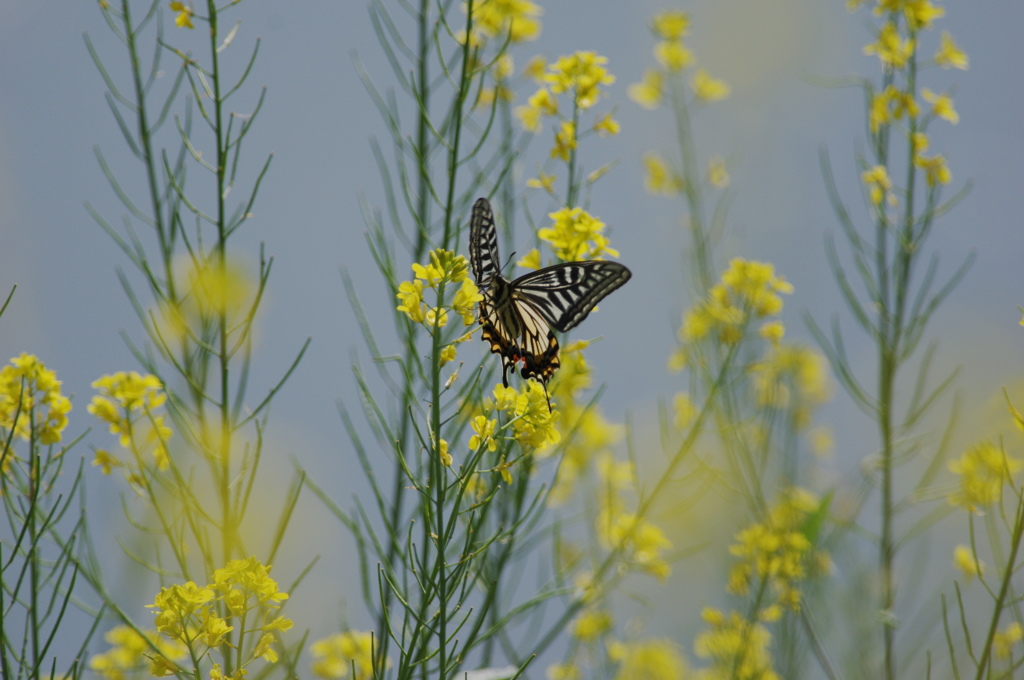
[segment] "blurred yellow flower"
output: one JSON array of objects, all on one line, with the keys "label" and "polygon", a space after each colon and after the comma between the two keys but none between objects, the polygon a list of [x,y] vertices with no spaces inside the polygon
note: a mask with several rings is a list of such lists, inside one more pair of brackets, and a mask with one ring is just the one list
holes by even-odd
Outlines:
[{"label": "blurred yellow flower", "polygon": [[1024,468],[1024,463],[1010,456],[1001,448],[991,442],[984,442],[969,449],[958,459],[949,463],[949,469],[959,477],[959,488],[948,499],[951,504],[961,506],[975,513],[980,513],[981,507],[995,504],[1001,497],[1003,485],[1012,482],[1013,475]]},{"label": "blurred yellow flower", "polygon": [[884,24],[878,35],[877,41],[862,48],[865,55],[876,54],[883,65],[890,68],[901,69],[905,67],[910,56],[914,53],[915,43],[911,38],[902,39],[895,24],[891,21]]},{"label": "blurred yellow flower", "polygon": [[695,95],[699,99],[705,101],[716,101],[724,99],[728,97],[730,93],[730,86],[721,80],[713,78],[703,69],[698,69],[694,75],[693,80],[691,85]]},{"label": "blurred yellow flower", "polygon": [[663,639],[620,643],[609,649],[609,656],[620,664],[614,680],[682,680],[686,675],[687,670],[685,661],[675,645],[671,641]]},{"label": "blurred yellow flower", "polygon": [[613,83],[615,79],[604,67],[609,59],[589,51],[578,51],[571,55],[561,57],[551,65],[544,79],[550,86],[553,93],[570,92],[574,94],[575,102],[580,109],[588,109],[595,105],[602,94],[600,86]]},{"label": "blurred yellow flower", "polygon": [[562,121],[555,137],[555,142],[550,153],[551,158],[555,158],[568,162],[570,157],[571,152],[577,148],[577,140],[575,130],[575,124],[571,121]]},{"label": "blurred yellow flower", "polygon": [[957,124],[959,120],[959,116],[955,110],[952,99],[949,95],[944,93],[939,95],[927,88],[923,88],[921,93],[923,98],[933,104],[931,114],[948,121],[952,124]]},{"label": "blurred yellow flower", "polygon": [[[473,3],[473,28],[479,35],[489,38],[509,39],[513,43],[536,39],[540,35],[541,25],[537,18],[542,14],[542,8],[528,0],[479,0]],[[462,11],[467,11],[465,3]]]},{"label": "blurred yellow flower", "polygon": [[630,85],[627,90],[627,94],[634,102],[647,109],[652,110],[659,106],[662,98],[663,80],[662,72],[654,69],[648,69],[644,74],[641,82]]},{"label": "blurred yellow flower", "polygon": [[862,180],[869,190],[869,194],[871,203],[879,207],[892,188],[892,183],[888,176],[887,168],[882,165],[877,165],[872,168],[862,173]]},{"label": "blurred yellow flower", "polygon": [[976,558],[971,548],[965,545],[957,545],[954,550],[954,555],[953,564],[964,576],[968,583],[976,577],[984,575],[985,567],[985,563]]},{"label": "blurred yellow flower", "polygon": [[685,35],[689,33],[690,25],[690,18],[688,13],[683,11],[667,11],[656,15],[655,16],[652,23],[652,29],[654,33],[664,40],[679,40]]},{"label": "blurred yellow flower", "polygon": [[945,69],[954,68],[963,70],[967,70],[969,65],[969,59],[965,52],[959,49],[948,31],[943,31],[940,42],[940,47],[935,56],[936,63]]},{"label": "blurred yellow flower", "polygon": [[347,678],[354,666],[355,673],[351,680],[368,680],[374,676],[373,665],[374,636],[371,632],[359,631],[348,631],[335,634],[315,642],[309,647],[314,659],[310,669],[314,676],[328,680]]},{"label": "blurred yellow flower", "polygon": [[657,62],[669,72],[678,72],[683,70],[690,66],[693,62],[693,56],[691,51],[683,45],[681,41],[675,40],[658,42],[654,48],[654,56]]},{"label": "blurred yellow flower", "polygon": [[[71,401],[61,393],[61,381],[57,380],[55,372],[49,369],[35,355],[24,353],[11,359],[9,364],[0,369],[0,429],[26,440],[36,437],[41,444],[48,445],[62,441],[62,433],[68,423],[67,415],[72,408]],[[8,438],[0,431],[0,441],[6,442]],[[11,456],[7,456],[5,466],[9,464]]]},{"label": "blurred yellow flower", "polygon": [[651,151],[643,156],[643,162],[645,170],[645,189],[652,194],[675,195],[681,193],[685,187],[684,179],[677,173],[659,156]]},{"label": "blurred yellow flower", "polygon": [[192,29],[194,26],[191,19],[194,13],[193,8],[179,1],[174,1],[170,3],[170,9],[177,14],[175,18],[175,22],[176,26]]}]

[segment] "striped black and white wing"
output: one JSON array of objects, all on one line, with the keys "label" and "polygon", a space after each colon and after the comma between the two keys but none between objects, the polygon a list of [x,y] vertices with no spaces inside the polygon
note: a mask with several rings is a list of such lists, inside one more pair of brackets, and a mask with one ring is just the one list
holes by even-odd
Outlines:
[{"label": "striped black and white wing", "polygon": [[552,327],[561,332],[566,332],[581,323],[601,300],[632,278],[630,270],[619,263],[597,260],[558,264],[526,274],[512,282],[512,299],[521,309],[525,305],[533,309]]},{"label": "striped black and white wing", "polygon": [[470,241],[469,245],[470,261],[474,276],[475,282],[480,288],[487,287],[496,275],[500,275],[497,235],[494,217],[490,204],[486,198],[479,198],[473,206],[470,227]]}]

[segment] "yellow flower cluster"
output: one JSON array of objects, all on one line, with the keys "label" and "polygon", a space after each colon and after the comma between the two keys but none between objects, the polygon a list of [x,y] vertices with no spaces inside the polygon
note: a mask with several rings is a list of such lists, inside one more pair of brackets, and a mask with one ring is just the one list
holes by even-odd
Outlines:
[{"label": "yellow flower cluster", "polygon": [[[271,618],[273,613],[289,595],[278,590],[277,583],[269,575],[271,568],[251,557],[243,560],[231,560],[225,567],[214,572],[213,583],[202,587],[191,581],[162,588],[148,607],[155,610],[155,624],[160,633],[185,645],[196,660],[217,647],[224,647],[224,653],[236,654],[228,649],[245,650],[245,643],[250,640],[251,651],[240,657],[244,659],[240,672],[250,663],[261,657],[269,663],[276,663],[280,657],[274,646],[277,641],[277,631],[289,630],[294,623],[281,615]],[[229,642],[226,635],[236,629],[238,634]],[[227,613],[226,617],[220,616],[218,612]],[[251,643],[256,634],[258,639]]]},{"label": "yellow flower cluster", "polygon": [[[949,94],[936,94],[926,88],[921,89],[921,97],[932,105],[926,117],[918,119],[920,108],[914,86],[915,79],[909,75],[912,62],[916,59],[921,31],[932,28],[932,23],[946,13],[929,0],[878,0],[874,13],[888,17],[879,29],[874,42],[864,47],[864,53],[877,56],[889,82],[885,89],[871,94],[868,113],[869,127],[873,135],[882,134],[887,126],[907,115],[911,120],[909,133],[914,165],[922,170],[928,187],[950,183],[952,176],[945,158],[940,154],[924,156],[928,141],[925,131],[932,118],[941,118],[955,125],[959,119]],[[948,32],[941,33],[939,48],[934,56],[934,63],[944,68],[968,69],[968,57],[957,45]],[[864,172],[862,178],[868,188],[873,205],[881,206],[883,198],[888,198],[890,204],[895,204],[889,179],[879,171],[879,166]],[[852,10],[863,4],[863,0],[854,0],[847,5]],[[901,78],[894,77],[903,73]]]},{"label": "yellow flower cluster", "polygon": [[[778,315],[782,311],[783,302],[779,294],[792,293],[792,286],[781,277],[777,277],[771,264],[735,258],[723,274],[720,282],[712,287],[706,299],[686,313],[680,334],[684,341],[697,341],[714,332],[720,342],[729,345],[737,344],[742,340],[752,319]],[[780,335],[780,324],[771,321],[767,334],[774,336]]]},{"label": "yellow flower cluster", "polygon": [[[528,104],[516,108],[515,113],[525,131],[536,132],[540,130],[543,119],[553,117],[557,119],[554,142],[550,154],[551,158],[568,162],[576,149],[581,132],[578,126],[579,112],[594,107],[604,94],[602,86],[610,84],[616,79],[605,69],[608,59],[589,51],[581,51],[560,58],[549,66],[535,59],[528,68],[536,74],[541,86],[528,100]],[[620,126],[609,113],[596,117],[590,130],[602,136],[618,134]],[[561,94],[571,95],[570,113],[566,116],[561,113],[557,96]],[[530,186],[545,188],[549,191],[554,178],[542,174],[541,178],[531,180]]]},{"label": "yellow flower cluster", "polygon": [[770,651],[771,635],[766,627],[759,623],[748,621],[735,611],[726,616],[722,611],[708,607],[702,611],[702,617],[710,629],[699,634],[694,643],[695,651],[699,657],[710,659],[713,665],[701,676],[711,680],[779,680],[779,676],[773,669]]},{"label": "yellow flower cluster", "polygon": [[606,225],[601,220],[591,215],[585,209],[577,208],[564,208],[548,215],[553,221],[552,226],[538,230],[538,238],[550,244],[559,260],[569,262],[582,260],[603,259],[603,255],[618,256],[619,252],[609,246],[610,240],[602,233]]},{"label": "yellow flower cluster", "polygon": [[1007,454],[1001,447],[991,442],[983,442],[969,449],[958,459],[949,463],[949,469],[959,477],[958,489],[947,498],[951,504],[959,506],[976,513],[980,513],[983,507],[992,505],[1001,499],[1003,484],[1012,483],[1014,475],[1024,467],[1024,462]]},{"label": "yellow flower cluster", "polygon": [[993,644],[992,648],[996,657],[1000,659],[1007,659],[1011,658],[1013,651],[1013,647],[1024,640],[1024,626],[1020,623],[1015,621],[1011,623],[1002,631],[997,631],[993,637]]},{"label": "yellow flower cluster", "polygon": [[166,675],[163,671],[176,668],[175,662],[181,662],[188,654],[188,648],[180,641],[168,639],[155,630],[140,632],[129,626],[119,626],[110,630],[103,638],[112,646],[108,651],[92,656],[89,661],[90,669],[99,676],[113,680],[123,680],[134,675],[145,667],[154,675]]},{"label": "yellow flower cluster", "polygon": [[796,427],[801,428],[810,425],[812,409],[828,400],[828,390],[825,359],[812,348],[797,345],[775,344],[768,349],[764,359],[754,366],[754,387],[759,405],[779,409],[791,409]]},{"label": "yellow flower cluster", "polygon": [[374,635],[367,631],[347,631],[342,633],[338,633],[313,643],[310,648],[314,659],[310,668],[314,676],[328,680],[333,680],[347,677],[354,666],[355,672],[351,680],[368,680],[374,676],[373,669]]},{"label": "yellow flower cluster", "polygon": [[[653,109],[659,106],[665,94],[665,80],[679,74],[695,64],[695,57],[682,38],[689,33],[690,22],[689,15],[682,11],[668,11],[655,16],[651,28],[658,40],[653,49],[654,57],[660,68],[647,69],[640,82],[630,86],[626,92],[632,100],[644,108]],[[703,69],[697,69],[690,83],[691,88],[697,101],[710,102],[728,98],[731,89],[724,81],[714,78]]]},{"label": "yellow flower cluster", "polygon": [[[10,360],[10,364],[0,369],[0,428],[26,440],[34,438],[42,444],[47,445],[60,442],[68,421],[67,415],[72,408],[71,401],[61,393],[61,381],[57,380],[55,372],[49,369],[34,355],[23,353]],[[8,436],[0,432],[1,439],[7,442]]]},{"label": "yellow flower cluster", "polygon": [[[537,18],[542,14],[542,8],[528,0],[477,0],[473,5],[473,45],[480,45],[485,39],[492,38],[506,39],[514,43],[537,39],[541,30],[541,24]],[[467,11],[467,5],[463,4],[463,11]]]},{"label": "yellow flower cluster", "polygon": [[777,618],[779,606],[799,611],[801,596],[800,585],[809,575],[827,569],[828,559],[825,554],[812,551],[812,545],[804,529],[810,516],[818,510],[820,503],[814,495],[800,488],[792,488],[785,493],[764,523],[755,523],[740,531],[729,551],[740,560],[730,572],[728,589],[735,594],[746,595],[753,585],[768,584],[775,599],[762,608],[762,617],[772,619]]},{"label": "yellow flower cluster", "polygon": [[[151,374],[143,376],[133,371],[105,375],[93,382],[91,386],[99,391],[87,408],[90,413],[109,426],[109,432],[119,436],[120,445],[131,452],[141,467],[143,455],[150,451],[156,468],[164,471],[170,466],[166,444],[172,434],[162,415],[154,412],[166,402],[166,394],[159,379]],[[102,467],[104,474],[109,474],[112,467],[122,464],[117,457],[104,450],[98,450],[93,464]]]},{"label": "yellow flower cluster", "polygon": [[625,643],[616,642],[609,645],[608,653],[611,660],[619,665],[614,680],[632,680],[641,678],[647,680],[680,680],[686,676],[686,664],[682,655],[671,641],[664,639],[652,639]]},{"label": "yellow flower cluster", "polygon": [[494,400],[494,408],[504,412],[510,420],[514,437],[521,445],[541,449],[557,444],[561,437],[557,427],[560,412],[548,410],[547,396],[542,385],[534,380],[523,381],[521,393],[513,388],[496,385],[493,392]]},{"label": "yellow flower cluster", "polygon": [[[396,296],[400,302],[396,309],[406,314],[413,322],[426,325],[430,329],[447,326],[449,309],[461,317],[465,326],[472,325],[476,319],[476,304],[483,299],[476,285],[468,276],[468,263],[465,257],[443,249],[436,249],[430,253],[428,265],[411,264],[416,279],[400,283]],[[425,288],[438,290],[442,284],[460,284],[449,307],[428,307],[423,298]],[[442,364],[451,361],[455,355],[455,346],[448,346],[442,357]]]}]

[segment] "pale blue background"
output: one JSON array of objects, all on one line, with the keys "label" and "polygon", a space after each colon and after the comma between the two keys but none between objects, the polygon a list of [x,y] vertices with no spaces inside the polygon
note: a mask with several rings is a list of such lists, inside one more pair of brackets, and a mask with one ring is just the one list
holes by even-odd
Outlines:
[{"label": "pale blue background", "polygon": [[[342,291],[338,268],[349,269],[371,310],[388,302],[368,255],[357,197],[365,193],[378,206],[382,193],[367,139],[385,131],[354,70],[351,54],[357,51],[381,86],[391,82],[362,2],[248,1],[240,7],[244,22],[237,38],[236,59],[258,34],[265,42],[250,84],[268,86],[267,103],[246,147],[251,164],[273,151],[276,156],[242,243],[264,242],[276,261],[261,328],[253,395],[279,373],[308,335],[314,344],[274,407],[268,448],[281,454],[270,465],[286,473],[293,455],[344,500],[362,481],[337,414],[335,400],[353,401],[352,351],[366,357]],[[98,144],[122,176],[135,171],[103,99],[104,86],[85,49],[81,34],[87,31],[115,73],[123,76],[123,52],[108,32],[94,1],[3,0],[0,9],[0,294],[17,282],[19,291],[0,323],[0,359],[30,350],[56,371],[75,400],[71,429],[78,431],[92,424],[85,410],[90,382],[103,373],[137,368],[118,334],[121,328],[138,340],[141,331],[114,274],[127,261],[82,208],[87,199],[113,222],[123,213],[97,167],[92,146]],[[690,43],[701,65],[733,86],[732,98],[698,115],[695,125],[702,154],[735,155],[732,182],[737,194],[730,220],[728,252],[770,261],[796,286],[785,315],[791,337],[808,338],[799,315],[804,309],[820,320],[845,312],[823,254],[824,236],[837,230],[821,181],[817,150],[827,145],[848,202],[860,206],[853,155],[864,143],[861,91],[820,87],[810,77],[876,73],[877,60],[860,52],[871,39],[865,10],[850,16],[841,2],[818,0],[734,0],[684,4],[694,19]],[[939,367],[963,366],[964,422],[970,424],[1003,385],[1019,379],[1024,335],[1016,305],[1023,303],[1024,89],[1024,3],[948,3],[938,29],[949,29],[970,58],[970,71],[928,70],[920,83],[938,92],[953,86],[960,125],[933,124],[932,151],[947,154],[956,187],[971,179],[975,188],[954,212],[940,221],[927,249],[940,252],[947,273],[971,250],[978,258],[966,279],[935,318],[931,336],[942,340]],[[573,337],[603,337],[589,356],[606,391],[603,409],[617,422],[632,412],[641,444],[658,445],[653,423],[655,402],[685,386],[664,368],[686,300],[682,296],[680,203],[645,194],[639,161],[646,150],[663,146],[671,131],[665,112],[647,113],[626,99],[626,89],[652,61],[648,21],[662,3],[596,3],[584,1],[547,3],[541,39],[516,50],[519,66],[537,51],[550,58],[581,49],[599,51],[617,78],[606,105],[617,104],[622,135],[590,144],[591,166],[619,159],[611,177],[599,183],[590,208],[611,227],[612,242],[635,275]],[[873,433],[839,391],[820,417],[836,431],[838,474],[852,469],[877,446]],[[319,577],[334,580],[337,563],[352,571],[336,524],[307,547],[328,555]],[[309,610],[316,636],[337,623],[338,612]],[[870,372],[871,347],[850,340],[851,358]],[[89,485],[93,498],[112,493],[118,486],[94,476]],[[939,31],[926,34],[925,55],[934,53]],[[353,597],[352,622],[365,624]],[[104,446],[106,434],[95,431],[89,441]],[[550,144],[546,135],[533,143],[536,151]]]}]

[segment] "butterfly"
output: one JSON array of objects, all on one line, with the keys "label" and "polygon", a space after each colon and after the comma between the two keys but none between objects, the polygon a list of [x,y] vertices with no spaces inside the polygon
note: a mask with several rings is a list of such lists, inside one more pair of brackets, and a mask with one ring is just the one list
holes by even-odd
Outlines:
[{"label": "butterfly", "polygon": [[482,339],[490,344],[491,352],[502,355],[502,384],[508,388],[508,372],[522,362],[521,376],[525,379],[536,378],[544,388],[560,365],[558,342],[552,330],[566,332],[580,324],[603,298],[631,279],[631,271],[619,263],[600,260],[561,263],[530,272],[512,281],[501,276],[494,216],[487,198],[479,198],[473,207],[470,226],[470,262],[476,283],[483,297],[479,304]]}]

